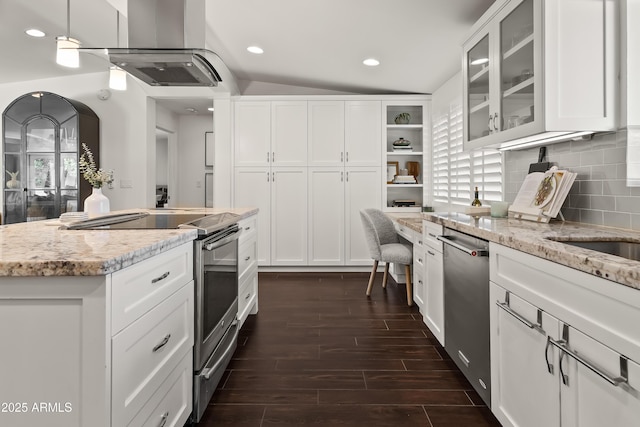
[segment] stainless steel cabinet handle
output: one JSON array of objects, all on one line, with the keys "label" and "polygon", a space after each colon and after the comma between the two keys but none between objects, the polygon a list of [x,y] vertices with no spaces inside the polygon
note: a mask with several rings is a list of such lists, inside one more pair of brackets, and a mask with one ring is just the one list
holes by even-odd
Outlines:
[{"label": "stainless steel cabinet handle", "polygon": [[349,182],[349,172],[346,172],[346,182]]},{"label": "stainless steel cabinet handle", "polygon": [[275,152],[272,152],[272,163],[275,163]]},{"label": "stainless steel cabinet handle", "polygon": [[341,182],[345,181],[344,180],[344,172],[341,172]]},{"label": "stainless steel cabinet handle", "polygon": [[435,256],[435,253],[431,251],[428,250],[427,253],[432,256]]},{"label": "stainless steel cabinet handle", "polygon": [[535,324],[531,322],[518,313],[513,310],[510,306],[510,292],[505,292],[505,302],[496,301],[496,305],[516,319],[529,328],[537,331],[546,336],[546,333],[542,327],[541,321],[542,315],[542,311],[538,308],[537,316],[538,318]]},{"label": "stainless steel cabinet handle", "polygon": [[163,280],[167,278],[170,274],[170,272],[168,271],[166,272],[160,276],[151,280],[151,283],[154,284]]},{"label": "stainless steel cabinet handle", "polygon": [[[560,360],[560,370],[562,375],[563,383],[568,386],[568,377],[563,373],[562,364],[563,356],[566,355],[572,358],[612,385],[617,387],[621,384],[628,382],[628,359],[621,355],[619,356],[620,362],[620,376],[616,377],[609,374],[568,347],[568,325],[563,325],[563,339],[558,341],[551,339],[548,340],[552,345],[558,348],[562,353]],[[565,335],[565,329],[567,332]]]},{"label": "stainless steel cabinet handle", "polygon": [[344,162],[344,152],[341,152],[340,155],[340,161],[341,163]]},{"label": "stainless steel cabinet handle", "polygon": [[251,226],[248,226],[244,228],[246,232],[247,231],[251,229]]},{"label": "stainless steel cabinet handle", "polygon": [[270,153],[268,152],[266,153],[267,159],[267,163],[271,162],[270,161]]},{"label": "stainless steel cabinet handle", "polygon": [[549,360],[548,352],[550,347],[551,347],[551,337],[547,335],[547,343],[545,349],[545,359],[547,366],[548,372],[553,375],[554,373],[554,366]]},{"label": "stainless steel cabinet handle", "polygon": [[493,122],[493,126],[495,131],[499,131],[500,130],[497,125],[498,119],[498,113],[495,113],[494,116]]},{"label": "stainless steel cabinet handle", "polygon": [[250,255],[249,257],[248,255],[246,258],[245,256],[245,261],[247,261],[251,259]]},{"label": "stainless steel cabinet handle", "polygon": [[248,300],[250,298],[251,294],[252,293],[248,293],[245,298],[245,300]]},{"label": "stainless steel cabinet handle", "polygon": [[153,352],[156,352],[166,345],[169,341],[171,337],[171,334],[167,334],[160,343],[153,347]]},{"label": "stainless steel cabinet handle", "polygon": [[447,236],[436,236],[436,238],[444,243],[456,248],[466,253],[471,256],[475,256],[482,257],[489,255],[489,251],[485,249],[475,248],[468,248],[452,240]]},{"label": "stainless steel cabinet handle", "polygon": [[349,154],[350,153],[346,152],[346,162],[349,162]]},{"label": "stainless steel cabinet handle", "polygon": [[160,427],[164,427],[165,423],[166,424],[169,414],[169,412],[165,412],[162,416],[159,426]]},{"label": "stainless steel cabinet handle", "polygon": [[493,118],[491,114],[489,115],[488,124],[488,128],[490,132],[493,132]]}]

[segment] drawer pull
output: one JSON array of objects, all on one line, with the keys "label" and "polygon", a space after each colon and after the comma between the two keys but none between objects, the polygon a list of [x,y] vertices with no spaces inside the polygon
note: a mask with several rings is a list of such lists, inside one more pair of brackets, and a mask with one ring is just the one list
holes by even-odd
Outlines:
[{"label": "drawer pull", "polygon": [[245,258],[245,261],[249,261],[251,258],[252,257],[248,256]]},{"label": "drawer pull", "polygon": [[151,280],[151,283],[154,284],[163,280],[167,278],[170,274],[170,272],[168,271],[166,272],[160,276]]},{"label": "drawer pull", "polygon": [[168,411],[163,414],[160,422],[159,427],[164,427],[167,421],[169,414],[169,412]]},{"label": "drawer pull", "polygon": [[542,327],[542,311],[538,308],[537,315],[537,323],[534,324],[515,311],[510,307],[510,292],[505,292],[505,302],[503,303],[496,301],[497,306],[502,309],[516,319],[529,328],[537,331],[546,336],[546,333]]},{"label": "drawer pull", "polygon": [[436,238],[438,237],[434,234],[430,232],[428,232],[428,236],[433,237],[431,238]]},{"label": "drawer pull", "polygon": [[246,226],[244,229],[247,231],[251,229],[251,226]]},{"label": "drawer pull", "polygon": [[167,334],[160,343],[153,347],[153,352],[157,352],[158,351],[168,343],[171,336],[171,334]]},{"label": "drawer pull", "polygon": [[435,256],[435,253],[431,251],[428,250],[427,253],[432,256]]},{"label": "drawer pull", "polygon": [[248,300],[250,298],[251,294],[252,293],[248,293],[246,297],[245,296],[245,300]]}]

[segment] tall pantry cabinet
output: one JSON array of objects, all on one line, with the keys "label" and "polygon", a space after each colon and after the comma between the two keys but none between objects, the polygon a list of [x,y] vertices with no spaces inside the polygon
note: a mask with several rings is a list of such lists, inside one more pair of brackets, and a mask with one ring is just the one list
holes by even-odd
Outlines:
[{"label": "tall pantry cabinet", "polygon": [[269,100],[241,99],[234,102],[234,206],[255,206],[259,208],[259,264],[263,266],[348,265],[370,264],[370,260],[360,222],[359,211],[366,207],[381,207],[381,102],[377,100],[345,100],[321,97],[313,99],[273,99]]}]

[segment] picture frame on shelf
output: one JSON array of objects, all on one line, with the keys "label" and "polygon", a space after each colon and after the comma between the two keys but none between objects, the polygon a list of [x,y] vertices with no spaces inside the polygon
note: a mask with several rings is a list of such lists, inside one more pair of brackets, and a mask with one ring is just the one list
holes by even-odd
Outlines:
[{"label": "picture frame on shelf", "polygon": [[205,167],[213,167],[215,159],[214,152],[214,133],[209,131],[205,132]]},{"label": "picture frame on shelf", "polygon": [[392,184],[394,180],[395,176],[399,174],[399,162],[397,161],[387,161],[387,184]]}]

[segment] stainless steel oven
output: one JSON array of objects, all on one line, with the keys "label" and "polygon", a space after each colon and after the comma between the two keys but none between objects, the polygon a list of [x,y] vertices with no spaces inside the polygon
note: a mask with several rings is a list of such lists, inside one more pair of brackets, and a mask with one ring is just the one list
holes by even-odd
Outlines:
[{"label": "stainless steel oven", "polygon": [[199,422],[237,346],[238,328],[237,324],[238,298],[238,236],[241,230],[235,224],[215,233],[194,241],[194,272],[196,305],[194,363],[194,405],[192,421]]}]

